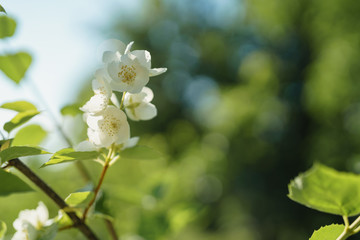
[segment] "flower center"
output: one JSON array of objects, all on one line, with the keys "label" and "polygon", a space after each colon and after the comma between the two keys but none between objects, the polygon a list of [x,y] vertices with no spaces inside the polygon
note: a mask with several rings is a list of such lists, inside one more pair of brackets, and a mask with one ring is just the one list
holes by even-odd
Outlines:
[{"label": "flower center", "polygon": [[136,75],[135,68],[134,66],[122,65],[119,72],[118,73],[118,77],[122,79],[122,82],[129,84],[132,84],[130,83],[134,82]]},{"label": "flower center", "polygon": [[105,95],[106,95],[106,91],[105,87],[101,86],[101,88],[100,86],[98,90],[100,94]]},{"label": "flower center", "polygon": [[112,116],[104,116],[104,118],[102,124],[100,125],[100,129],[108,135],[111,136],[115,136],[118,132],[120,129],[121,124],[119,120],[119,119],[116,118]]}]

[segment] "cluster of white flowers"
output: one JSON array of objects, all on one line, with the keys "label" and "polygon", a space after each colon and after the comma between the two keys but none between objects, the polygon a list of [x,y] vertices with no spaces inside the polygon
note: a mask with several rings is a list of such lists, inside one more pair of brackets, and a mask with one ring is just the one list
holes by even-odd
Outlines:
[{"label": "cluster of white flowers", "polygon": [[[138,139],[130,139],[130,129],[127,121],[127,117],[135,121],[151,119],[157,115],[157,108],[150,102],[153,98],[153,93],[151,89],[145,86],[149,81],[149,77],[155,76],[160,74],[166,72],[167,68],[151,68],[151,56],[149,52],[145,50],[139,50],[131,51],[133,41],[127,45],[118,40],[112,39],[102,43],[102,59],[104,66],[95,72],[95,78],[92,82],[92,88],[94,92],[94,96],[80,109],[85,113],[84,118],[88,125],[88,129],[87,134],[90,142],[97,148],[104,147],[108,147],[113,143],[125,146],[133,145]],[[123,92],[123,96],[120,102],[112,91]]]},{"label": "cluster of white flowers", "polygon": [[13,235],[12,240],[34,240],[38,238],[39,230],[45,227],[50,225],[54,222],[52,219],[48,219],[49,215],[48,211],[43,202],[39,202],[37,208],[31,210],[27,209],[20,212],[18,218],[14,221],[13,226],[17,232]]}]

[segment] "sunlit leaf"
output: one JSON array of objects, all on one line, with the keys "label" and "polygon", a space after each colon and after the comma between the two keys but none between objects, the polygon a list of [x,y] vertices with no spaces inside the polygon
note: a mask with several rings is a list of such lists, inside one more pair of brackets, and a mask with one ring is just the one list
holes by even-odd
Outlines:
[{"label": "sunlit leaf", "polygon": [[1,163],[3,163],[7,161],[21,157],[28,156],[38,155],[45,154],[49,154],[49,152],[47,152],[39,148],[34,147],[22,146],[15,146],[6,149],[0,152],[0,157]]},{"label": "sunlit leaf", "polygon": [[12,145],[15,146],[23,146],[30,145],[35,146],[40,144],[44,139],[47,135],[47,133],[41,126],[37,125],[29,125],[20,129],[16,134],[13,141]]},{"label": "sunlit leaf", "polygon": [[325,226],[315,231],[314,232],[309,240],[336,240],[343,231],[345,227],[344,225],[334,224],[326,226]]},{"label": "sunlit leaf", "polygon": [[91,191],[88,191],[84,192],[79,192],[71,193],[65,200],[66,203],[71,207],[86,207],[89,202],[90,202],[94,195],[95,194]]},{"label": "sunlit leaf", "polygon": [[289,185],[289,198],[299,203],[311,208],[328,213],[347,216],[352,216],[360,214],[360,175],[344,172],[340,172],[320,164],[315,164],[311,169],[295,178]]},{"label": "sunlit leaf", "polygon": [[[62,214],[58,215],[59,218],[57,222],[59,228],[61,227],[65,227],[73,224],[72,220],[70,218],[65,212],[64,210],[62,210],[58,211]],[[81,212],[79,211],[80,215],[79,213],[78,216],[81,216]]]},{"label": "sunlit leaf", "polygon": [[12,143],[13,139],[9,139],[5,140],[1,140],[0,143],[0,151],[2,151],[10,147]]},{"label": "sunlit leaf", "polygon": [[30,111],[20,112],[12,119],[4,125],[4,130],[5,130],[10,133],[13,129],[25,123],[35,116],[39,114],[40,112],[36,110],[28,110]]},{"label": "sunlit leaf", "polygon": [[13,102],[5,103],[4,104],[0,106],[0,108],[2,108],[12,110],[19,112],[22,112],[32,110],[37,110],[37,109],[32,103],[25,101],[17,101]]},{"label": "sunlit leaf", "polygon": [[16,176],[1,169],[0,170],[0,182],[3,184],[0,184],[0,196],[6,196],[13,193],[18,193],[23,192],[34,191],[28,185]]},{"label": "sunlit leaf", "polygon": [[70,104],[72,105],[67,105],[62,108],[61,110],[61,114],[65,116],[65,115],[76,116],[76,115],[84,113],[78,108],[82,107],[78,104]]},{"label": "sunlit leaf", "polygon": [[5,223],[6,222],[0,221],[0,240],[1,240],[3,239],[5,235],[7,230],[7,227]]},{"label": "sunlit leaf", "polygon": [[[6,15],[0,15],[0,38],[4,38],[12,36],[15,32],[16,27],[16,23],[14,19],[11,18]],[[4,8],[0,5],[0,12],[4,12],[6,13]]]},{"label": "sunlit leaf", "polygon": [[18,83],[22,80],[25,75],[26,72],[32,61],[32,60],[31,56],[27,53],[23,52],[19,52],[19,53],[0,56],[0,70],[12,80],[16,83]]},{"label": "sunlit leaf", "polygon": [[99,152],[93,151],[75,151],[74,149],[70,148],[66,148],[57,152],[52,156],[48,162],[44,163],[42,167],[71,161],[80,160],[89,160],[96,159],[100,154]]},{"label": "sunlit leaf", "polygon": [[152,160],[162,158],[163,156],[161,153],[156,150],[152,148],[147,146],[138,145],[132,148],[128,148],[122,151],[121,152],[120,154],[121,158],[128,159],[147,160]]}]

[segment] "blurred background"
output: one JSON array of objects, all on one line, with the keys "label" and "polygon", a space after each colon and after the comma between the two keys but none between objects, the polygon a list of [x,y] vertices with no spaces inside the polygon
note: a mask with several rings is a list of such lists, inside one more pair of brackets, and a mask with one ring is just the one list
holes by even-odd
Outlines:
[{"label": "blurred background", "polygon": [[[168,67],[168,73],[151,79],[148,86],[153,89],[155,96],[153,103],[158,107],[158,116],[151,121],[130,123],[133,136],[141,136],[140,144],[150,146],[164,154],[164,158],[155,160],[118,161],[109,171],[105,179],[106,205],[115,219],[114,223],[120,237],[125,240],[190,239],[299,240],[308,239],[314,230],[333,222],[342,222],[341,218],[314,211],[291,201],[286,195],[289,181],[317,161],[337,169],[360,173],[360,69],[359,65],[360,49],[360,2],[345,0],[266,0],[209,0],[65,1],[57,2],[43,1],[31,2],[16,0],[4,0],[0,3],[18,23],[16,36],[6,42],[13,48],[25,48],[31,52],[35,60],[20,88],[1,74],[0,85],[0,103],[21,99],[34,101],[45,112],[34,120],[40,122],[49,133],[43,145],[52,152],[66,145],[47,112],[51,112],[64,127],[68,136],[76,143],[86,138],[85,126],[80,115],[61,116],[60,109],[68,104],[83,104],[91,97],[91,76],[100,65],[97,47],[104,39],[117,38],[126,43],[135,41],[133,49],[146,49],[152,54],[152,67]],[[85,185],[72,163],[38,170],[40,162],[29,159],[28,163],[64,197]],[[57,208],[43,193],[35,192],[0,198],[0,218],[6,221],[12,233],[11,223],[23,208],[35,208],[38,201],[43,200],[49,208],[51,218],[57,214]],[[94,219],[91,225],[103,239],[109,239],[102,220]],[[76,230],[62,231],[56,239],[84,239]],[[86,166],[94,180],[100,175],[100,165],[86,161]],[[10,112],[0,112],[2,123],[8,121]]]}]

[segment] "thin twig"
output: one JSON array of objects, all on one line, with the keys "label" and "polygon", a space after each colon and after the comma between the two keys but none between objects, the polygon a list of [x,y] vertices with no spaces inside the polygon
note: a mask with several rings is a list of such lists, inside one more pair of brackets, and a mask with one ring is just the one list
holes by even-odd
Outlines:
[{"label": "thin twig", "polygon": [[112,221],[111,221],[108,219],[103,220],[105,221],[107,227],[111,237],[112,237],[113,240],[117,240],[119,239],[116,232],[114,227]]},{"label": "thin twig", "polygon": [[107,170],[109,166],[109,164],[110,163],[106,162],[101,173],[100,178],[98,184],[95,189],[94,191],[94,195],[93,197],[86,208],[85,208],[82,219],[85,223],[85,220],[87,216],[89,210],[94,203],[98,194],[103,181]]},{"label": "thin twig", "polygon": [[[9,165],[14,167],[18,170],[23,174],[36,185],[49,197],[57,204],[60,209],[68,209],[69,207],[61,197],[48,185],[41,179],[30,169],[23,163],[18,159],[13,159],[9,161],[8,160]],[[98,240],[97,236],[93,233],[91,229],[79,218],[75,212],[65,211],[65,212],[70,218],[73,222],[74,227],[78,228],[89,240]]]},{"label": "thin twig", "polygon": [[59,231],[63,231],[69,229],[74,228],[74,225],[69,225],[61,227],[57,230]]},{"label": "thin twig", "polygon": [[109,150],[107,157],[106,157],[104,165],[100,176],[99,181],[95,189],[94,190],[94,195],[93,197],[86,208],[85,209],[83,215],[83,221],[85,222],[87,214],[89,210],[94,203],[96,199],[99,192],[100,188],[102,184],[107,170],[110,165],[109,163],[114,156],[113,155],[115,151],[115,149],[114,145],[112,145]]}]

